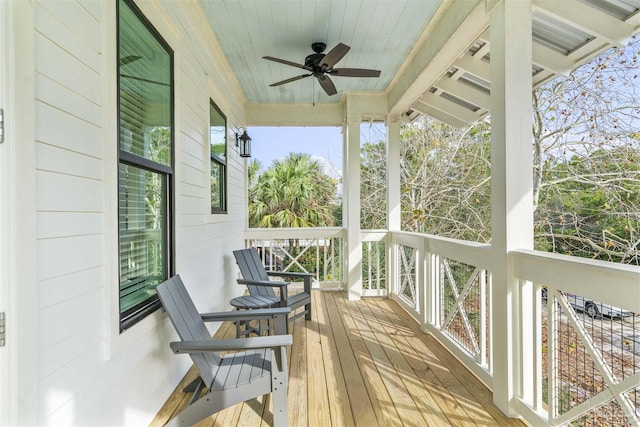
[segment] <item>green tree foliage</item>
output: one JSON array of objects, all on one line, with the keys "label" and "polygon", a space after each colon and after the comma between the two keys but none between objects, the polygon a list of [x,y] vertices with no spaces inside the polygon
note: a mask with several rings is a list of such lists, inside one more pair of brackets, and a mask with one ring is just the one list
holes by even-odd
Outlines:
[{"label": "green tree foliage", "polygon": [[638,196],[640,192],[640,142],[638,136],[640,108],[640,38],[635,37],[626,47],[608,50],[590,62],[572,72],[568,77],[560,77],[534,91],[534,126],[533,131],[534,167],[535,249],[618,262],[639,264],[640,238],[640,206]]},{"label": "green tree foliage", "polygon": [[333,215],[336,200],[337,182],[323,172],[321,165],[307,154],[291,153],[283,160],[275,160],[269,168],[260,174],[260,165],[254,161],[249,165],[249,219],[250,227],[276,228],[285,227],[311,227],[332,226],[337,223]]},{"label": "green tree foliage", "polygon": [[377,141],[369,141],[364,143],[361,147],[361,188],[360,192],[361,204],[361,228],[370,230],[375,229],[386,229],[386,224],[387,204],[386,181],[387,177],[386,156],[386,143],[384,140],[384,135],[379,135],[380,139]]},{"label": "green tree foliage", "polygon": [[401,172],[402,214],[403,229],[422,232],[471,241],[488,241],[491,235],[490,224],[490,137],[488,123],[482,122],[465,129],[456,129],[430,118],[424,118],[417,123],[403,127],[401,131]]},{"label": "green tree foliage", "polygon": [[[534,90],[533,170],[535,249],[626,263],[640,264],[640,119],[640,84],[639,71],[640,39],[636,38],[625,48],[607,51],[590,63],[574,71],[567,77],[560,77]],[[490,128],[487,122],[478,123],[466,129],[456,129],[429,118],[423,118],[411,124],[401,126],[401,145],[402,229],[467,240],[486,242],[490,241]],[[363,148],[363,187],[385,186],[376,173],[380,159],[384,158],[384,143],[370,143]],[[370,190],[362,207],[373,206],[372,212],[362,214],[380,218],[379,207],[384,206],[383,196]]]},{"label": "green tree foliage", "polygon": [[[466,240],[486,242],[490,237],[490,137],[488,123],[482,122],[465,129],[456,129],[429,117],[422,117],[411,124],[403,124],[401,128],[401,184],[402,230],[420,232]],[[386,143],[382,141],[364,143],[361,152],[361,212],[363,228],[385,228],[386,202]]]},{"label": "green tree foliage", "polygon": [[465,129],[457,129],[430,118],[424,118],[414,124],[403,126],[401,130],[401,181],[402,203],[402,229],[466,240],[486,242],[491,237],[490,218],[490,137],[488,123],[482,122]]},{"label": "green tree foliage", "polygon": [[561,161],[555,160],[546,166],[538,209],[535,218],[536,248],[548,251],[624,263],[640,264],[640,149],[636,147],[619,147],[611,149],[600,149],[586,156],[577,156]]}]

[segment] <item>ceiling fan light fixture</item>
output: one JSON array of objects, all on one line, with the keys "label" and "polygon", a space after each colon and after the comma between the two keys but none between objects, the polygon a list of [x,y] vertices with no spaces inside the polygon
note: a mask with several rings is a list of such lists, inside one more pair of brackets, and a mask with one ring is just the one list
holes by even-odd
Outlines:
[{"label": "ceiling fan light fixture", "polygon": [[339,43],[326,54],[323,53],[327,45],[322,42],[314,42],[311,46],[315,53],[308,55],[305,59],[304,65],[289,61],[269,56],[265,56],[262,58],[275,62],[306,70],[309,73],[290,78],[271,84],[271,87],[278,86],[312,76],[316,78],[324,92],[329,96],[337,94],[337,90],[333,82],[330,77],[330,75],[341,77],[379,77],[381,72],[377,70],[354,68],[333,68],[346,54],[351,48],[343,43]]}]

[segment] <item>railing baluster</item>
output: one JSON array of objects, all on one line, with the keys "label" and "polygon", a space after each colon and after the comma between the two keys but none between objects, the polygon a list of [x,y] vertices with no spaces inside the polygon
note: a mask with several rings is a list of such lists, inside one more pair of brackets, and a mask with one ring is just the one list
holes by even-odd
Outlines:
[{"label": "railing baluster", "polygon": [[479,333],[480,355],[479,362],[481,366],[488,366],[487,355],[487,309],[486,305],[487,301],[486,294],[486,270],[481,269],[479,273]]}]

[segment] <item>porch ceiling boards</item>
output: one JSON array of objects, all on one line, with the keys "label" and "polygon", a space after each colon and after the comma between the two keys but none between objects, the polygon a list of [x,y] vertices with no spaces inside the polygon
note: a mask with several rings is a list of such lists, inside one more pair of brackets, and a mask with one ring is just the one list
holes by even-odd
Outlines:
[{"label": "porch ceiling boards", "polygon": [[[490,75],[489,10],[498,0],[200,0],[201,7],[219,42],[222,50],[243,90],[248,104],[269,106],[291,104],[335,105],[343,100],[346,92],[378,93],[386,97],[389,111],[413,119],[424,113],[456,126],[464,126],[485,116],[489,110]],[[640,21],[640,0],[533,0],[533,47],[532,70],[534,85],[538,85],[559,74],[565,74],[609,47],[623,44],[627,38],[638,32]],[[342,67],[373,68],[382,70],[381,78],[333,78],[339,94],[328,97],[312,77],[276,87],[268,87],[272,83],[301,74],[302,70],[261,59],[266,55],[301,63],[311,51],[311,42],[326,41],[327,51],[341,41],[353,48],[337,66]]]},{"label": "porch ceiling boards", "polygon": [[[290,426],[352,426],[427,425],[431,426],[510,425],[525,425],[518,420],[508,419],[493,405],[491,393],[482,384],[430,335],[421,332],[417,323],[395,302],[385,299],[364,299],[356,302],[346,300],[340,292],[313,291],[313,321],[306,322],[300,317],[293,326],[294,343],[289,353],[290,376],[288,393]],[[272,425],[272,417],[268,398],[259,398],[227,409],[201,422],[198,426]],[[161,426],[175,413],[186,405],[191,396],[180,391],[195,375],[192,369],[160,411],[151,426]],[[222,326],[215,336],[219,338],[233,336],[235,328],[228,324]]]},{"label": "porch ceiling boards", "polygon": [[[348,0],[246,0],[240,1],[218,0],[201,0],[202,7],[219,41],[223,51],[242,87],[249,103],[285,104],[339,103],[342,91],[384,91],[389,85],[442,1],[438,0]],[[297,68],[265,60],[262,56],[272,56],[304,65],[305,56],[313,53],[310,45],[314,42],[326,42],[326,53],[340,42],[352,48],[335,67],[365,68],[382,70],[380,78],[360,78],[332,77],[339,94],[327,97],[313,77],[276,87],[268,87],[273,83],[308,72]]]}]

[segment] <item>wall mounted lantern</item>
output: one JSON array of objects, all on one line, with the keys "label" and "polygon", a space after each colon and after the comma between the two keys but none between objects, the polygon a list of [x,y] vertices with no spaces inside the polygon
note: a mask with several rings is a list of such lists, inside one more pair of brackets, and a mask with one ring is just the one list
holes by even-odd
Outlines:
[{"label": "wall mounted lantern", "polygon": [[245,128],[242,134],[236,133],[236,146],[239,147],[239,152],[240,156],[246,158],[251,157],[251,137],[247,133]]}]

